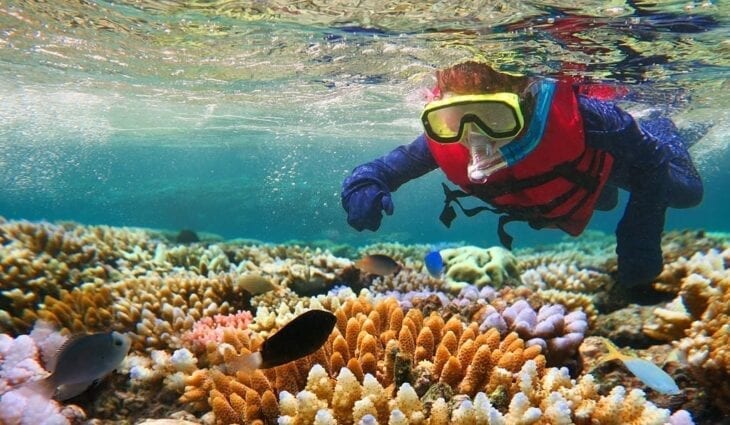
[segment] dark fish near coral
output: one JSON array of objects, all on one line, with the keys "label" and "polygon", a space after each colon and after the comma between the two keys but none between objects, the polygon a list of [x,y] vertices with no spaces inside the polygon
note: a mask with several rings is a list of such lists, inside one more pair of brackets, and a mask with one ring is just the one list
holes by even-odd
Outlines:
[{"label": "dark fish near coral", "polygon": [[401,267],[395,260],[388,256],[383,254],[371,254],[363,257],[355,263],[355,267],[368,273],[382,276],[396,273]]},{"label": "dark fish near coral", "polygon": [[128,337],[117,332],[108,332],[82,335],[70,338],[64,345],[60,347],[56,356],[49,364],[49,369],[53,369],[52,374],[42,380],[33,382],[28,385],[29,388],[49,398],[53,397],[59,400],[66,400],[80,394],[96,381],[102,378],[114,370],[126,356],[130,348],[131,342]]},{"label": "dark fish near coral", "polygon": [[428,253],[424,258],[424,262],[427,269],[429,273],[432,277],[439,278],[442,274],[444,270],[445,265],[442,257],[439,250],[433,250]]},{"label": "dark fish near coral", "polygon": [[258,369],[265,369],[282,365],[306,356],[315,352],[326,342],[336,323],[336,315],[324,310],[310,310],[296,317],[274,334],[265,340],[258,352],[241,356],[228,363],[229,372],[240,370],[249,372]]},{"label": "dark fish near coral", "polygon": [[176,243],[187,244],[199,242],[199,238],[196,232],[192,230],[188,229],[182,229],[176,237]]}]

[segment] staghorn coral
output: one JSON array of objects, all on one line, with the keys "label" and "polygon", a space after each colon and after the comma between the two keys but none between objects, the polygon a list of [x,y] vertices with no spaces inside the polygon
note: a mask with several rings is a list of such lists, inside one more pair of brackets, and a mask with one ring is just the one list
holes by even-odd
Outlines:
[{"label": "staghorn coral", "polygon": [[694,320],[685,307],[680,297],[678,297],[664,307],[655,308],[653,311],[653,317],[643,325],[642,330],[644,334],[658,341],[675,341],[681,339]]},{"label": "staghorn coral", "polygon": [[727,265],[730,261],[730,247],[722,252],[712,249],[704,253],[697,252],[690,258],[679,257],[676,261],[666,265],[663,271],[657,279],[656,287],[667,292],[678,292],[679,296],[672,302],[663,307],[654,309],[652,320],[643,327],[644,333],[652,338],[663,341],[675,341],[684,336],[694,321],[701,320],[710,302],[710,297],[719,295],[719,283],[728,276]]},{"label": "staghorn coral", "polygon": [[[201,316],[230,312],[225,308],[219,312],[216,306],[224,304],[226,299],[241,307],[247,306],[247,297],[237,284],[239,276],[254,272],[269,278],[274,285],[311,288],[329,288],[352,269],[350,260],[335,257],[329,252],[316,249],[261,244],[235,247],[227,244],[168,246],[153,237],[152,233],[137,229],[117,229],[104,226],[57,225],[48,223],[8,222],[1,220],[0,226],[0,331],[26,332],[39,317],[74,331],[86,331],[134,326],[140,315],[139,306],[129,307],[142,299],[147,300],[145,317],[149,323],[157,319],[192,322],[182,314],[177,314],[175,308],[186,310],[192,307],[201,312],[195,304],[203,300],[211,310],[190,320],[195,320]],[[164,294],[164,286],[181,287],[191,287],[212,287],[224,297],[205,289],[184,290],[179,298]],[[194,292],[207,297],[196,298],[188,303],[186,296]],[[151,306],[153,298],[162,298],[163,304]],[[155,327],[145,323],[143,331]],[[166,328],[181,329],[173,323]],[[121,323],[116,322],[117,314],[121,315]],[[120,308],[116,307],[117,300],[124,305]],[[163,333],[169,329],[159,329]]]},{"label": "staghorn coral", "polygon": [[0,220],[0,290],[5,297],[0,297],[0,330],[21,333],[30,329],[35,318],[33,314],[48,296],[59,297],[81,283],[88,282],[106,281],[111,273],[108,263],[114,262],[122,250],[131,246],[152,246],[144,232],[127,229],[116,229],[105,226],[85,227],[71,224],[57,225],[44,222],[10,221]]},{"label": "staghorn coral", "polygon": [[489,285],[497,288],[510,282],[519,280],[519,268],[516,258],[508,251],[500,247],[493,247],[484,249],[473,246],[468,246],[457,248],[449,248],[440,251],[445,264],[445,280],[448,288],[453,291],[458,291],[468,284],[472,284],[478,287]]}]

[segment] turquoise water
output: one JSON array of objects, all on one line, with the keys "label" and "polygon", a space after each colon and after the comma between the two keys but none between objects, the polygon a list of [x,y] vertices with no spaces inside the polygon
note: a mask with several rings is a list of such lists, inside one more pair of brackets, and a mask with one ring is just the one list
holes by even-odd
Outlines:
[{"label": "turquoise water", "polygon": [[[650,106],[666,109],[682,127],[698,121],[715,125],[691,150],[706,184],[705,202],[694,210],[670,210],[667,228],[698,228],[730,232],[728,121],[730,52],[727,2],[584,2],[580,8],[559,10],[556,2],[499,3],[446,6],[439,2],[329,2],[325,3],[251,2],[58,2],[41,3],[10,1],[0,5],[0,217],[147,227],[174,230],[189,228],[230,238],[252,238],[266,241],[323,240],[361,244],[384,240],[415,242],[464,241],[481,245],[496,245],[496,218],[485,213],[473,219],[458,218],[450,230],[437,221],[443,202],[440,171],[403,186],[394,196],[395,215],[386,218],[379,232],[358,233],[347,226],[339,197],[341,181],[352,168],[418,136],[422,90],[430,85],[433,69],[478,54],[506,69],[549,75],[569,73],[630,87],[635,96],[623,106],[638,113]],[[518,246],[554,241],[563,235],[554,231],[537,232],[519,224],[509,224]],[[589,228],[611,233],[622,212],[622,206],[612,212],[595,214]]]}]

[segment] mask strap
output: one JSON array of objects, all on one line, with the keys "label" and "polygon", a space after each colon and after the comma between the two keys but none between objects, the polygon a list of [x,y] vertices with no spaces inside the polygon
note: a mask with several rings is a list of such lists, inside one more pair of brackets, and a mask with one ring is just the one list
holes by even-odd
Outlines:
[{"label": "mask strap", "polygon": [[511,166],[518,162],[530,153],[536,147],[543,136],[546,125],[549,112],[556,86],[555,81],[546,79],[540,82],[534,90],[537,92],[535,109],[532,115],[528,129],[524,136],[509,143],[500,148],[503,157],[509,166]]}]

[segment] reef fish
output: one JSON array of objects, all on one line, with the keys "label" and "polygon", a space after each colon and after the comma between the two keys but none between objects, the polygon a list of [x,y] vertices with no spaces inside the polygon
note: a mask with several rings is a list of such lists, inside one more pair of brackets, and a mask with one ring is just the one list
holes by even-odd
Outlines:
[{"label": "reef fish", "polygon": [[654,390],[663,394],[672,395],[679,394],[680,390],[673,378],[663,370],[650,361],[621,353],[616,345],[605,338],[605,343],[609,353],[600,359],[599,364],[604,362],[618,359],[639,379],[646,385]]},{"label": "reef fish", "polygon": [[272,290],[278,290],[279,288],[271,279],[262,276],[256,273],[251,273],[240,276],[237,280],[237,285],[254,296],[262,294]]},{"label": "reef fish", "polygon": [[41,380],[32,382],[27,386],[32,390],[49,398],[53,397],[62,401],[73,397],[83,392],[96,381],[104,377],[115,369],[127,355],[131,344],[129,337],[117,332],[106,332],[81,335],[70,338],[59,348],[57,354],[49,363],[48,368],[52,370],[52,374]]},{"label": "reef fish", "polygon": [[355,263],[355,267],[368,273],[383,276],[395,273],[402,267],[395,260],[388,256],[383,254],[371,254],[363,257]]},{"label": "reef fish", "polygon": [[265,369],[282,365],[306,356],[315,352],[326,342],[336,323],[336,315],[324,310],[310,310],[301,314],[289,322],[279,330],[264,341],[259,351],[234,358],[227,361],[228,371],[239,371],[250,372],[256,369]]},{"label": "reef fish", "polygon": [[427,269],[429,273],[432,277],[439,278],[442,274],[444,270],[445,266],[444,262],[439,250],[433,250],[428,253],[424,258],[424,262]]}]

